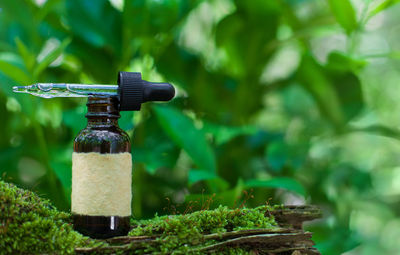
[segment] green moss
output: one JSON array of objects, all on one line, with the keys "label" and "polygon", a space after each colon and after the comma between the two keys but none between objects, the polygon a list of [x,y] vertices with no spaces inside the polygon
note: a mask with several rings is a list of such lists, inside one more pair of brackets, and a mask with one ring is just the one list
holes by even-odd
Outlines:
[{"label": "green moss", "polygon": [[[71,215],[57,210],[46,200],[39,197],[32,192],[18,188],[14,185],[6,183],[0,180],[0,254],[37,254],[41,253],[52,254],[73,254],[76,247],[87,248],[96,247],[87,253],[102,253],[106,252],[114,254],[124,253],[125,249],[118,250],[118,245],[114,246],[103,241],[96,241],[84,236],[73,230],[71,223]],[[218,242],[218,237],[225,232],[255,228],[274,229],[277,225],[273,217],[267,212],[275,209],[275,207],[264,206],[253,209],[231,209],[221,206],[214,210],[203,210],[183,215],[157,216],[149,220],[132,220],[133,228],[129,234],[131,236],[150,235],[157,236],[156,242],[145,243],[143,248],[133,247],[129,251],[140,254],[153,252],[179,254],[202,254],[200,249]],[[240,247],[229,247],[221,249],[218,254],[255,254]]]},{"label": "green moss", "polygon": [[206,210],[194,212],[190,214],[156,217],[150,220],[134,221],[132,222],[135,228],[128,234],[132,236],[153,235],[159,235],[158,240],[160,245],[156,246],[148,246],[146,252],[161,252],[174,251],[174,253],[179,253],[197,250],[199,248],[215,243],[215,238],[209,240],[205,239],[205,235],[214,234],[221,234],[225,232],[232,231],[258,228],[269,229],[277,228],[277,224],[272,216],[266,216],[268,211],[274,208],[264,206],[253,209],[230,209],[224,206],[220,206],[214,210]]},{"label": "green moss", "polygon": [[237,247],[233,247],[229,248],[224,249],[226,250],[221,251],[221,254],[228,255],[255,255],[259,254],[258,252],[248,251],[244,249]]},{"label": "green moss", "polygon": [[74,247],[81,246],[92,246],[95,242],[73,230],[70,221],[70,214],[57,211],[48,201],[41,198],[32,192],[17,188],[15,185],[6,183],[0,180],[0,254],[28,254],[47,253],[70,254],[74,252]]}]

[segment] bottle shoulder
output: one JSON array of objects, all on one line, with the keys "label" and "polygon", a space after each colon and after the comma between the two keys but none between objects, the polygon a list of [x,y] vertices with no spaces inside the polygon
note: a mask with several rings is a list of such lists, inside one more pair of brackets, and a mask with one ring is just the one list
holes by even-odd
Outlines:
[{"label": "bottle shoulder", "polygon": [[130,152],[130,139],[128,134],[124,131],[118,127],[102,128],[92,128],[88,127],[80,131],[81,132],[74,138],[74,152],[90,152],[109,153],[113,153]]},{"label": "bottle shoulder", "polygon": [[75,139],[88,139],[92,138],[107,139],[120,139],[130,141],[129,135],[123,130],[122,129],[118,127],[102,128],[92,128],[86,127],[79,132]]}]

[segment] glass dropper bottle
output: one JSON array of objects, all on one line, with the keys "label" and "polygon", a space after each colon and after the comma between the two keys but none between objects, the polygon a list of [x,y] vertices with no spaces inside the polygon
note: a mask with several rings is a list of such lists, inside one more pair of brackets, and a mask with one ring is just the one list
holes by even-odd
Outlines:
[{"label": "glass dropper bottle", "polygon": [[14,87],[14,92],[27,93],[44,98],[65,97],[88,97],[87,127],[80,131],[74,140],[74,148],[72,158],[72,182],[71,209],[74,228],[81,233],[94,238],[107,238],[127,234],[130,228],[132,163],[130,137],[118,125],[119,111],[140,111],[141,104],[148,101],[169,101],[174,97],[175,91],[173,85],[166,83],[154,83],[142,80],[140,73],[124,72],[118,72],[118,85],[98,85],[55,83],[39,83],[28,86]]}]

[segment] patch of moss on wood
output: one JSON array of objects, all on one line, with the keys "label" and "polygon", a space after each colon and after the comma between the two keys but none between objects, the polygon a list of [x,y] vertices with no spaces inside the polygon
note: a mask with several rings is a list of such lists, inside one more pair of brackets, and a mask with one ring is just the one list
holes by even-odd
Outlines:
[{"label": "patch of moss on wood", "polygon": [[[315,207],[305,206],[301,207],[263,206],[252,209],[243,208],[239,209],[231,209],[221,206],[213,210],[203,210],[183,215],[156,216],[149,220],[132,220],[132,228],[128,236],[117,237],[104,240],[94,240],[84,236],[73,230],[71,223],[71,215],[57,210],[46,200],[29,191],[17,188],[15,185],[6,183],[0,180],[0,254],[36,254],[40,253],[53,254],[164,254],[320,254],[312,248],[311,233],[300,230],[302,221],[320,217],[320,211]],[[297,217],[299,221],[293,221]]]},{"label": "patch of moss on wood", "polygon": [[[136,221],[132,222],[134,227],[129,234],[131,236],[157,236],[156,241],[160,245],[147,245],[145,252],[158,252],[167,253],[168,251],[183,252],[193,252],[207,246],[218,242],[214,239],[220,237],[224,233],[232,231],[244,230],[257,228],[262,229],[274,230],[279,228],[273,216],[265,216],[268,208],[264,206],[253,209],[230,209],[225,206],[220,206],[216,209],[212,210],[203,210],[183,215],[176,215],[157,217],[150,220]],[[215,234],[213,238],[206,238],[211,234]]]}]

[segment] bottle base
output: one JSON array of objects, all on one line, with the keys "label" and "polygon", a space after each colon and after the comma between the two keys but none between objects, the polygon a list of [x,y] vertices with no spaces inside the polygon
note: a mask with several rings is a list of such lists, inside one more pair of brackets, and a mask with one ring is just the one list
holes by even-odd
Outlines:
[{"label": "bottle base", "polygon": [[88,236],[92,238],[99,239],[109,238],[117,236],[122,236],[128,234],[130,227],[130,216],[120,217],[122,216],[95,216],[81,215],[73,214],[72,217],[73,221],[74,229],[84,235]]}]

